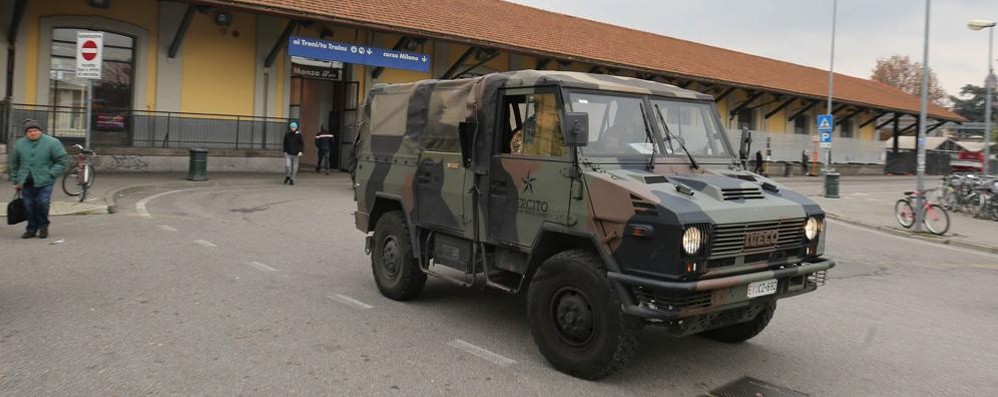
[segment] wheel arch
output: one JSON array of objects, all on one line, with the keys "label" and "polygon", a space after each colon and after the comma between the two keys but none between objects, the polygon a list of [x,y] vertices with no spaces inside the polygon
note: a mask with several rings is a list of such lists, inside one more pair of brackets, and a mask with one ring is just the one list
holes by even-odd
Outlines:
[{"label": "wheel arch", "polygon": [[385,193],[377,193],[368,218],[367,225],[367,233],[373,232],[382,215],[395,211],[402,212],[403,218],[410,233],[410,241],[413,251],[413,255],[417,258],[421,258],[422,249],[419,243],[420,240],[418,230],[402,203],[402,198],[398,196]]},{"label": "wheel arch", "polygon": [[[594,234],[569,228],[563,225],[551,224],[545,224],[536,239],[527,260],[527,270],[524,276],[521,290],[528,289],[530,282],[544,261],[558,253],[573,249],[583,249],[592,251],[599,256],[609,272],[620,272],[619,267],[612,255],[607,251]],[[613,282],[614,288],[621,302],[632,302],[630,297],[619,283]]]}]

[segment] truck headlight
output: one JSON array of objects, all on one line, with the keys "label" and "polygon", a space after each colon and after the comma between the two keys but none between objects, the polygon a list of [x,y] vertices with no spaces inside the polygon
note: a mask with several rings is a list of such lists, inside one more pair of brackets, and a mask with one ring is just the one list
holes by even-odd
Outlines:
[{"label": "truck headlight", "polygon": [[686,253],[692,255],[697,253],[700,249],[703,243],[704,234],[698,227],[689,227],[683,235],[682,242],[683,248]]},{"label": "truck headlight", "polygon": [[808,241],[813,240],[818,235],[821,226],[821,222],[817,219],[813,217],[807,218],[804,228],[805,236]]}]

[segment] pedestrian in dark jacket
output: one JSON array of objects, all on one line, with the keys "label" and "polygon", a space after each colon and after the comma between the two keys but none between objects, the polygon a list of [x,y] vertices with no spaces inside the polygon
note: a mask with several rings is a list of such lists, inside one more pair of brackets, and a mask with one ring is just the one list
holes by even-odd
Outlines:
[{"label": "pedestrian in dark jacket", "polygon": [[34,237],[47,238],[50,223],[48,217],[51,196],[55,179],[63,173],[69,162],[69,157],[62,144],[57,138],[44,134],[39,121],[28,119],[23,122],[24,136],[16,141],[10,162],[11,166],[10,175],[16,190],[21,193],[28,219],[27,228],[22,237],[26,239]]},{"label": "pedestrian in dark jacket", "polygon": [[803,150],[802,153],[802,171],[804,176],[806,176],[809,174],[808,169],[809,158],[808,157],[807,150]]},{"label": "pedestrian in dark jacket", "polygon": [[289,130],[285,135],[283,141],[283,150],[285,158],[285,179],[283,183],[293,185],[304,148],[303,138],[298,126],[297,122],[292,121],[289,125]]},{"label": "pedestrian in dark jacket", "polygon": [[323,126],[320,131],[320,132],[315,138],[315,144],[318,150],[317,157],[316,173],[320,173],[320,169],[324,170],[325,174],[329,176],[330,162],[330,156],[334,142],[334,136]]},{"label": "pedestrian in dark jacket", "polygon": [[756,152],[755,157],[755,161],[754,172],[761,175],[763,171],[763,156],[761,152],[761,150],[760,150]]}]

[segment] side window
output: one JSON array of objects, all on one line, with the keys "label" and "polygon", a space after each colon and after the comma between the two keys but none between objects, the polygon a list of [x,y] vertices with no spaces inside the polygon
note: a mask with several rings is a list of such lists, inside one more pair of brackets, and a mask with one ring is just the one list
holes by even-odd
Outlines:
[{"label": "side window", "polygon": [[407,108],[411,94],[409,93],[385,93],[374,96],[371,102],[371,120],[370,131],[372,135],[381,136],[389,136],[400,137],[404,135],[407,123]]},{"label": "side window", "polygon": [[420,138],[420,143],[426,150],[442,152],[460,152],[459,124],[470,116],[471,110],[468,104],[468,98],[470,94],[470,90],[458,87],[459,88],[437,88],[430,95],[427,123],[424,131]]},{"label": "side window", "polygon": [[520,95],[506,95],[503,102],[504,118],[504,132],[500,152],[510,154],[551,157],[563,157],[567,152],[563,138],[561,127],[561,110],[555,93],[536,93]]}]

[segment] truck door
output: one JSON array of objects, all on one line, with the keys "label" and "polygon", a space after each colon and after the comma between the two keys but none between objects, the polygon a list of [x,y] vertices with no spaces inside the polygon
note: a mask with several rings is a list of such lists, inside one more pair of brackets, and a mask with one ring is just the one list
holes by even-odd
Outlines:
[{"label": "truck door", "polygon": [[413,181],[417,210],[418,221],[421,226],[446,231],[450,234],[470,239],[474,236],[473,218],[465,213],[471,208],[471,195],[469,191],[473,171],[464,167],[461,154],[458,124],[468,116],[467,98],[471,91],[466,87],[460,86],[452,87],[441,83],[430,93],[426,126],[420,137],[421,152],[416,174]]},{"label": "truck door", "polygon": [[489,180],[486,231],[489,240],[513,244],[526,248],[531,247],[545,223],[566,224],[571,223],[568,218],[572,183],[569,172],[571,165],[569,150],[564,144],[561,126],[561,99],[556,88],[527,88],[505,90],[502,94],[502,114],[497,127],[497,150],[491,161],[491,172]]}]

